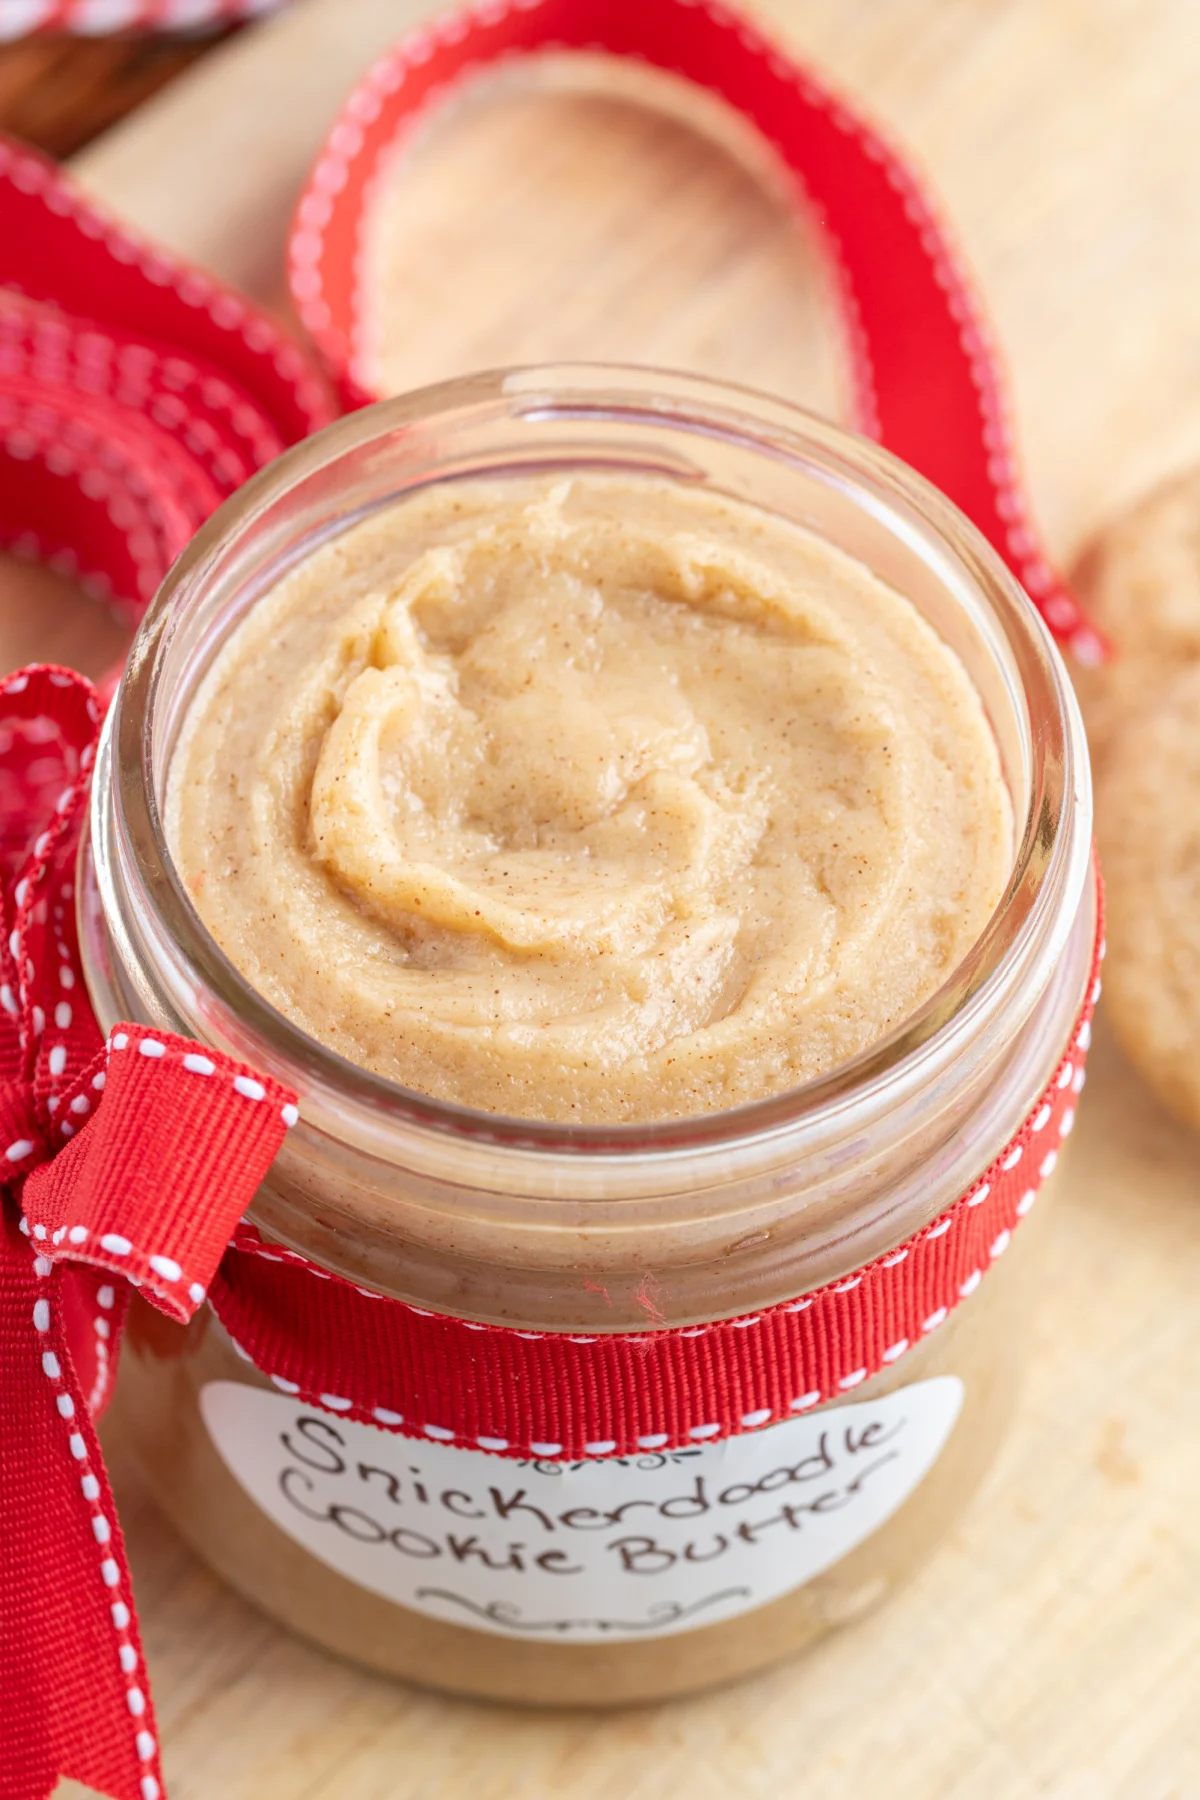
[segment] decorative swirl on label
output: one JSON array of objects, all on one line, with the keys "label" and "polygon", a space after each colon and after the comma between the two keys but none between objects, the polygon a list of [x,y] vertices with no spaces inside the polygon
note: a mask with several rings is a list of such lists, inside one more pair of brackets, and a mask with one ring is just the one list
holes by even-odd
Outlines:
[{"label": "decorative swirl on label", "polygon": [[720,1590],[687,1605],[674,1602],[660,1602],[650,1607],[645,1618],[638,1620],[597,1618],[549,1620],[527,1620],[522,1618],[520,1606],[498,1601],[482,1604],[466,1596],[439,1588],[418,1588],[415,1598],[419,1601],[442,1600],[461,1607],[477,1617],[511,1631],[569,1633],[573,1631],[594,1631],[626,1634],[661,1630],[719,1604],[736,1601],[749,1601],[752,1597],[749,1587],[737,1586]]}]

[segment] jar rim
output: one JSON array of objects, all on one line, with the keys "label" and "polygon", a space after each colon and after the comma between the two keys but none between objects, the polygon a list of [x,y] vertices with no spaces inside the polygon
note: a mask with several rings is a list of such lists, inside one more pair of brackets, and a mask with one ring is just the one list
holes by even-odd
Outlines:
[{"label": "jar rim", "polygon": [[[1090,784],[1078,710],[1064,666],[1038,613],[996,552],[964,515],[925,479],[872,441],[755,390],[688,374],[608,364],[568,364],[493,371],[441,383],[354,412],[283,453],[217,509],[169,571],[139,630],[105,730],[93,795],[92,840],[119,848],[129,878],[156,919],[159,939],[179,958],[177,991],[206,993],[248,1057],[261,1045],[271,1068],[303,1094],[316,1084],[350,1114],[365,1110],[395,1126],[501,1149],[607,1161],[727,1150],[809,1127],[937,1072],[1044,938],[1055,915],[1074,912],[1086,878],[1091,830],[1076,830],[1080,806],[1090,818]],[[1006,889],[978,940],[938,989],[891,1032],[845,1063],[790,1089],[729,1109],[649,1122],[587,1125],[488,1113],[410,1089],[349,1061],[302,1030],[255,990],[210,936],[185,889],[167,844],[159,805],[164,668],[181,620],[200,601],[239,542],[285,497],[365,445],[425,431],[445,434],[453,420],[498,413],[533,430],[548,419],[630,427],[650,421],[659,431],[725,438],[773,460],[821,467],[896,532],[923,535],[952,578],[976,596],[993,654],[1005,662],[1025,709],[1027,794],[1014,797],[1019,840]],[[111,841],[103,814],[111,791],[117,816]],[[344,514],[336,529],[345,530],[364,514]],[[102,892],[111,872],[97,866]]]}]

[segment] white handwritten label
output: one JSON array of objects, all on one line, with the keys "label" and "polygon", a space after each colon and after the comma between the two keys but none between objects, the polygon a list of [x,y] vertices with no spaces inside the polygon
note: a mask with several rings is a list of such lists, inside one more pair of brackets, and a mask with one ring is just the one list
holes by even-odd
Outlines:
[{"label": "white handwritten label", "polygon": [[672,1634],[734,1617],[788,1593],[838,1561],[894,1514],[935,1463],[959,1415],[964,1385],[956,1376],[939,1376],[872,1400],[836,1407],[713,1444],[664,1453],[569,1464],[511,1460],[432,1441],[406,1439],[238,1382],[214,1381],[201,1390],[201,1411],[218,1452],[247,1493],[291,1538],[350,1581],[418,1612],[504,1636],[590,1643]]}]

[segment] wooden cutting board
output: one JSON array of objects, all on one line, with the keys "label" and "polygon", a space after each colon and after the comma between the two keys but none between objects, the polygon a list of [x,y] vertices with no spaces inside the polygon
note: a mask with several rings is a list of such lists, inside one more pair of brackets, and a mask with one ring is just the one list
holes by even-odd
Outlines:
[{"label": "wooden cutting board", "polygon": [[[675,1792],[692,1800],[1184,1800],[1200,1795],[1200,1194],[1196,1142],[1167,1120],[1101,1031],[1065,1190],[1045,1226],[1045,1296],[1026,1326],[1032,1367],[1018,1424],[987,1486],[933,1561],[889,1608],[793,1665],[720,1694],[614,1716],[521,1714],[419,1693],[366,1676],[288,1637],[245,1606],[194,1560],[144,1498],[114,1420],[107,1434],[143,1615],[173,1800],[640,1800]],[[1056,552],[1065,557],[1118,505],[1200,454],[1200,139],[1195,128],[1200,49],[1194,0],[861,0],[772,0],[769,21],[867,103],[915,152],[940,190],[988,296],[1010,357],[1034,501]],[[831,409],[840,391],[809,249],[788,209],[744,167],[687,130],[610,97],[506,94],[459,114],[418,148],[402,203],[412,258],[397,306],[410,331],[402,375],[412,382],[512,358],[589,354],[664,360],[754,382]],[[269,300],[280,299],[280,246],[289,204],[340,95],[368,58],[425,9],[411,0],[308,0],[217,53],[81,158],[79,172],[100,195],[150,231]],[[39,595],[35,629],[8,570],[0,620],[4,666],[49,645],[100,665],[112,647],[69,594]]]}]

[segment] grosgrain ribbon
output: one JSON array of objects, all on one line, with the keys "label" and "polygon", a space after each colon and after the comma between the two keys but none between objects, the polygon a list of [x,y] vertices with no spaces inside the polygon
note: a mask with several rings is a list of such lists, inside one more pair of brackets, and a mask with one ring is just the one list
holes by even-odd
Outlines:
[{"label": "grosgrain ribbon", "polygon": [[1033,1206],[1074,1124],[1099,981],[1099,943],[1083,1012],[1054,1075],[1019,1130],[967,1193],[909,1239],[868,1264],[799,1298],[750,1314],[691,1327],[632,1330],[594,1334],[521,1331],[443,1316],[385,1299],[241,1228],[213,1283],[213,1308],[245,1356],[288,1394],[367,1424],[512,1458],[545,1457],[570,1461],[678,1447],[759,1429],[845,1395],[905,1356],[975,1292]]},{"label": "grosgrain ribbon", "polygon": [[[97,697],[70,671],[41,667],[0,682],[0,851],[5,869],[0,1031],[0,1171],[6,1193],[0,1274],[0,1387],[10,1439],[0,1465],[4,1514],[0,1647],[0,1800],[44,1800],[63,1773],[123,1800],[160,1800],[163,1778],[124,1553],[90,1418],[108,1395],[130,1276],[158,1306],[185,1319],[205,1287],[236,1341],[286,1391],[394,1431],[455,1441],[503,1454],[600,1455],[751,1430],[852,1388],[893,1363],[972,1293],[1029,1207],[1073,1118],[1097,982],[1055,1080],[994,1168],[956,1205],[886,1257],[784,1307],[703,1327],[599,1335],[526,1333],[437,1317],[355,1286],[242,1228],[220,1253],[282,1137],[292,1099],[275,1083],[202,1046],[128,1024],[103,1045],[81,987],[72,908],[73,853],[99,716]],[[354,306],[354,258],[366,184],[379,157],[425,106],[483,61],[555,47],[611,50],[673,69],[721,94],[759,125],[798,174],[841,257],[859,376],[860,420],[957,499],[1015,566],[1053,627],[1085,656],[1099,644],[1038,551],[1017,487],[998,382],[978,311],[925,199],[894,151],[741,18],[691,0],[519,0],[453,15],[409,39],[364,79],[316,167],[291,242],[294,292],[346,386]],[[329,397],[299,351],[256,308],[108,219],[44,160],[0,140],[0,540],[66,568],[137,610],[200,520],[275,450],[330,417]]]},{"label": "grosgrain ribbon", "polygon": [[[125,1800],[156,1800],[162,1785],[154,1723],[121,1538],[92,1424],[110,1392],[130,1280],[173,1317],[187,1319],[202,1299],[226,1243],[283,1136],[291,1094],[215,1052],[130,1025],[106,1049],[83,991],[75,933],[73,881],[79,826],[103,708],[96,692],[71,670],[40,666],[0,681],[0,1188],[0,1382],[5,1430],[0,1475],[0,1798],[42,1800],[66,1774]],[[260,465],[333,415],[328,389],[301,353],[259,309],[136,236],[93,204],[47,160],[0,138],[0,543],[80,577],[83,587],[136,617],[198,525]]]},{"label": "grosgrain ribbon", "polygon": [[[0,1794],[7,1800],[42,1800],[63,1773],[130,1800],[155,1800],[161,1789],[157,1744],[121,1535],[91,1422],[109,1392],[129,1282],[172,1317],[186,1321],[203,1300],[226,1244],[296,1115],[292,1093],[215,1051],[130,1024],[102,1041],[82,986],[73,900],[75,857],[101,711],[91,684],[64,668],[37,667],[0,681],[9,855],[0,897],[0,1178],[4,1191],[0,1257],[0,1378],[6,1441],[0,1463],[3,1628],[0,1632]],[[27,799],[23,822],[44,827],[13,855],[14,797],[44,789],[49,764],[62,785],[52,808],[39,816]]]},{"label": "grosgrain ribbon", "polygon": [[907,163],[876,126],[767,36],[749,16],[708,0],[487,0],[469,9],[449,12],[408,36],[368,70],[345,103],[298,204],[289,244],[289,280],[296,307],[351,406],[376,396],[363,346],[361,280],[370,260],[361,253],[381,183],[390,177],[396,153],[431,112],[491,65],[545,52],[597,51],[651,65],[695,84],[733,107],[773,147],[805,197],[836,277],[854,378],[855,422],[948,495],[983,532],[1030,594],[1053,632],[1082,663],[1101,660],[1105,645],[1055,570],[1041,545],[1022,492],[1000,361],[984,310],[945,225]]},{"label": "grosgrain ribbon", "polygon": [[215,507],[284,447],[329,422],[335,413],[329,389],[298,348],[260,308],[150,243],[104,211],[49,161],[0,135],[0,544],[78,577],[87,592],[123,603],[130,620],[143,610],[176,556]]}]

